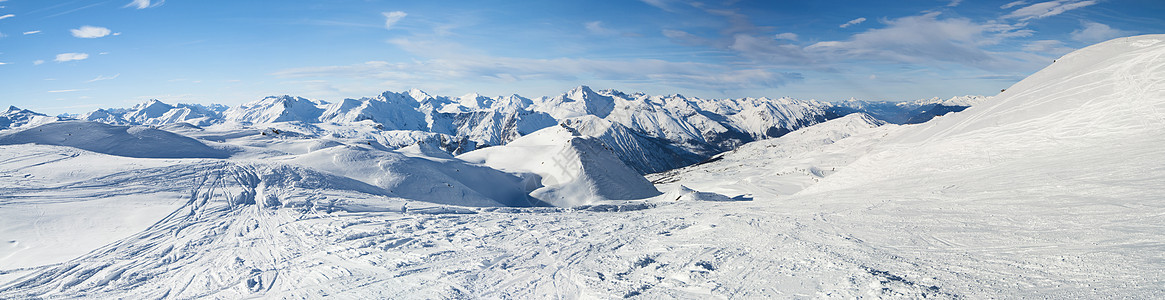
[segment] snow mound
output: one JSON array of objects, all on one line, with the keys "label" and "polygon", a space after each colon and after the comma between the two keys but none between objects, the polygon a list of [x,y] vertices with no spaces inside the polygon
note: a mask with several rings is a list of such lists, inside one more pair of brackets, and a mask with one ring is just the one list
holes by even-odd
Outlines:
[{"label": "snow mound", "polygon": [[407,156],[401,153],[377,150],[359,146],[336,146],[293,157],[284,162],[324,171],[341,176],[354,179],[385,190],[390,194],[408,199],[450,205],[488,207],[497,206],[533,206],[527,197],[523,178],[481,166],[471,165],[459,160]]},{"label": "snow mound", "polygon": [[37,144],[67,146],[111,155],[142,158],[227,158],[232,154],[227,151],[211,147],[195,139],[165,131],[146,127],[115,126],[102,123],[79,121],[66,121],[49,123],[19,131],[0,134],[0,145],[29,144]]},{"label": "snow mound", "polygon": [[603,200],[621,200],[640,199],[660,195],[651,183],[625,164],[603,143],[593,138],[580,135],[577,131],[565,126],[556,126],[541,130],[513,141],[509,144],[477,150],[457,156],[462,160],[483,164],[490,167],[509,172],[535,174],[540,187],[532,192],[531,196],[549,204],[562,207],[577,206]]}]

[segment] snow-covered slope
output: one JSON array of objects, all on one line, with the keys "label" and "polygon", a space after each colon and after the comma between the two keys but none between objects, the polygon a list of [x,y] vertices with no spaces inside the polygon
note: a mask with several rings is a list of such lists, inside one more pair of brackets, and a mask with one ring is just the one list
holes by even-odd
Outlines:
[{"label": "snow-covered slope", "polygon": [[[1084,298],[1108,297],[1157,298],[1165,293],[1160,284],[1165,278],[1164,252],[1165,194],[1165,135],[1165,62],[1165,34],[1114,39],[1070,53],[985,103],[956,114],[890,134],[886,144],[788,201],[832,200],[817,209],[838,212],[829,217],[835,225],[869,232],[858,237],[870,246],[891,250],[890,254],[913,256],[921,264],[942,264],[961,275],[939,276],[964,292],[1023,297]],[[976,277],[977,283],[958,280],[960,276]]]},{"label": "snow-covered slope", "polygon": [[715,192],[733,197],[769,199],[793,194],[844,168],[879,143],[886,132],[894,130],[894,125],[883,127],[887,123],[862,113],[857,113],[798,130],[778,138],[748,143],[734,150],[717,155],[702,163],[647,176],[655,182],[670,185],[681,185],[703,191]]},{"label": "snow-covered slope", "polygon": [[568,207],[587,204],[602,200],[640,199],[655,196],[660,194],[651,184],[634,170],[628,167],[602,143],[594,138],[581,135],[577,130],[564,126],[544,129],[516,140],[506,145],[481,149],[458,156],[462,160],[479,163],[501,170],[535,175],[526,177],[538,185],[529,195],[551,205]]}]

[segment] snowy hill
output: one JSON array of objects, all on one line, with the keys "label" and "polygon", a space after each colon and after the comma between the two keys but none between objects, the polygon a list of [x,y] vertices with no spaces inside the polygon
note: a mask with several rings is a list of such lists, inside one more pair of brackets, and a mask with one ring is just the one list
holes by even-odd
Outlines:
[{"label": "snowy hill", "polygon": [[229,158],[230,152],[223,149],[213,148],[195,139],[165,131],[144,127],[117,126],[101,123],[81,121],[66,121],[50,123],[18,131],[0,133],[0,145],[29,144],[68,146],[111,155],[145,158]]},{"label": "snowy hill", "polygon": [[366,147],[352,146],[336,146],[289,158],[288,163],[312,168],[354,179],[385,190],[389,195],[426,202],[465,206],[510,206],[514,207],[531,206],[521,178],[492,169],[470,164],[451,158],[445,159],[427,156],[435,154],[430,151],[416,151],[423,155],[412,157],[395,152],[379,151]]},{"label": "snowy hill", "polygon": [[531,174],[528,178],[537,184],[530,195],[544,202],[557,206],[577,206],[604,200],[642,199],[660,194],[651,183],[625,164],[606,146],[596,139],[582,135],[575,129],[564,126],[544,129],[516,140],[506,145],[487,148],[459,155],[459,159],[484,165],[504,171]]}]

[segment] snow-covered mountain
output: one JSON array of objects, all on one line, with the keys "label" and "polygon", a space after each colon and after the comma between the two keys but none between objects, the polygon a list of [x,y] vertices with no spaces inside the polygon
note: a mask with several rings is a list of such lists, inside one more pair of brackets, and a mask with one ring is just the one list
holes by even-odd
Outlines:
[{"label": "snow-covered mountain", "polygon": [[[207,126],[178,123],[153,128],[74,121],[18,126],[0,134],[0,298],[815,298],[1161,298],[1165,276],[1165,155],[1165,34],[1116,39],[1073,52],[989,100],[921,124],[889,126],[871,114],[852,114],[742,145],[700,164],[650,176],[662,184],[648,185],[620,155],[680,150],[753,139],[769,124],[790,124],[748,116],[759,111],[798,116],[816,113],[790,101],[757,99],[709,103],[676,95],[663,97],[579,89],[562,97],[476,103],[544,114],[557,123],[505,143],[451,157],[436,138],[454,138],[455,131],[392,130],[373,119],[334,123],[320,119],[330,104],[286,98],[259,109],[270,113],[234,113],[254,120],[288,118],[278,122],[225,121]],[[410,91],[376,101],[413,101],[428,130],[483,109],[443,110],[446,106],[467,107],[462,101]],[[181,148],[205,150],[152,158],[133,148],[160,150],[190,141],[199,142]],[[575,102],[562,112],[533,109],[548,101]],[[633,151],[651,142],[678,150]],[[642,124],[672,124],[657,132]],[[345,106],[348,112],[365,105],[359,100]],[[126,111],[105,110],[125,121]],[[528,207],[548,201],[561,207]],[[207,157],[212,150],[227,157]]]},{"label": "snow-covered mountain", "polygon": [[592,203],[602,200],[620,200],[648,198],[660,194],[651,183],[633,169],[624,164],[606,145],[595,138],[582,135],[579,131],[567,126],[556,126],[543,129],[517,139],[506,145],[486,148],[459,155],[459,159],[506,171],[530,174],[526,177],[538,185],[532,185],[530,196],[549,204],[568,207]]},{"label": "snow-covered mountain", "polygon": [[126,109],[101,109],[82,115],[79,119],[118,125],[162,125],[186,123],[202,127],[233,129],[243,127],[292,127],[305,138],[336,136],[382,141],[383,146],[397,148],[409,145],[418,139],[392,140],[393,135],[367,131],[359,126],[372,126],[379,131],[418,131],[429,135],[427,139],[456,154],[484,147],[502,145],[538,130],[566,122],[585,124],[577,129],[608,144],[625,163],[641,173],[657,172],[697,162],[750,141],[775,137],[838,116],[829,103],[781,98],[705,99],[685,97],[681,95],[657,96],[624,93],[612,90],[595,91],[584,85],[554,97],[527,98],[516,95],[493,97],[471,94],[455,98],[431,95],[416,89],[401,93],[385,92],[372,98],[346,99],[334,103],[284,95],[269,97],[234,107],[190,105],[186,104],[170,105],[154,100]]},{"label": "snow-covered mountain", "polygon": [[34,126],[42,124],[61,120],[61,118],[48,116],[43,114],[24,109],[21,109],[11,105],[7,110],[0,114],[0,130],[24,127],[27,126]]}]

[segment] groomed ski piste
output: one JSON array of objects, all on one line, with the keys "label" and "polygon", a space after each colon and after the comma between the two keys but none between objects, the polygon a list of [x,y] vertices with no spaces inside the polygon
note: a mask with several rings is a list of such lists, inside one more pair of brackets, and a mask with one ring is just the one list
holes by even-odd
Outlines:
[{"label": "groomed ski piste", "polygon": [[239,134],[199,132],[196,126],[153,129],[73,121],[41,122],[0,134],[0,298],[646,298],[1165,298],[1165,134],[1165,34],[1113,39],[1069,54],[989,100],[918,125],[889,125],[866,114],[854,114],[744,145],[699,164],[645,176],[623,163],[609,144],[583,133],[586,122],[551,126],[502,144],[454,156],[424,141],[396,150],[348,140],[315,141]]}]

